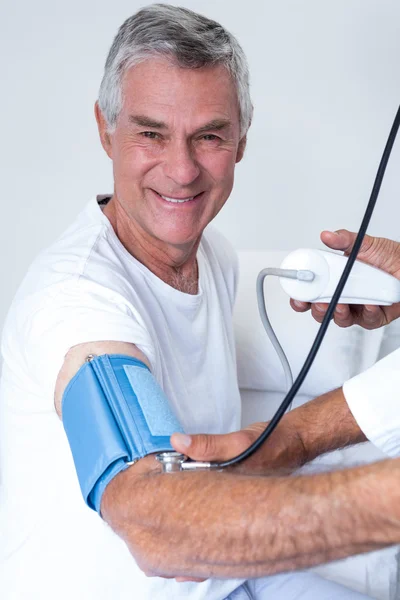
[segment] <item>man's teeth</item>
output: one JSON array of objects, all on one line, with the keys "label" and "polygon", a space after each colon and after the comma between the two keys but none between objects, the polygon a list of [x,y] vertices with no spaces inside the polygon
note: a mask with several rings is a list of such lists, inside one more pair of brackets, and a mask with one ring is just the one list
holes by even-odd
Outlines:
[{"label": "man's teeth", "polygon": [[195,196],[184,199],[177,199],[164,196],[160,194],[161,197],[165,200],[169,202],[176,203],[182,203],[187,202],[191,200],[193,200],[194,197]]}]

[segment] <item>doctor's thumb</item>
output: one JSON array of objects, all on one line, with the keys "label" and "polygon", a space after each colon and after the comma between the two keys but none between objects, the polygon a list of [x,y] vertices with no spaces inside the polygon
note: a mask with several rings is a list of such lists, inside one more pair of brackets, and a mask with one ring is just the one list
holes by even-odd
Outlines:
[{"label": "doctor's thumb", "polygon": [[[365,235],[358,254],[357,259],[373,266],[381,269],[398,278],[400,277],[400,243],[389,239]],[[330,248],[336,250],[342,250],[347,257],[350,253],[356,240],[357,234],[344,229],[335,232],[325,231],[321,232],[321,240]]]},{"label": "doctor's thumb", "polygon": [[248,447],[250,441],[248,433],[243,431],[226,434],[202,434],[190,435],[175,433],[171,436],[171,443],[175,450],[186,455],[195,460],[210,461],[217,461],[226,460],[239,453]]},{"label": "doctor's thumb", "polygon": [[[358,255],[358,259],[374,266],[380,266],[383,257],[382,254],[386,251],[385,244],[390,241],[382,238],[374,237],[366,234],[363,239]],[[347,257],[352,250],[358,234],[345,229],[341,229],[333,232],[324,230],[321,234],[321,240],[330,248],[336,250],[342,250]]]},{"label": "doctor's thumb", "polygon": [[[357,234],[344,229],[343,229],[332,232],[326,230],[321,232],[321,239],[325,245],[334,250],[340,250],[345,252],[345,254],[349,254],[353,246],[357,236]],[[366,246],[365,241],[366,241],[364,237],[364,246]]]}]

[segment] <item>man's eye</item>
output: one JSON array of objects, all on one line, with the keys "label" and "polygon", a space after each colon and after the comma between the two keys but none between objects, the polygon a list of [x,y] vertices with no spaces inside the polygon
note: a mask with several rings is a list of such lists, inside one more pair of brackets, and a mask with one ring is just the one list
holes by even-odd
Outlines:
[{"label": "man's eye", "polygon": [[158,133],[150,131],[144,131],[146,132],[141,132],[141,135],[149,139],[158,139],[159,135]]},{"label": "man's eye", "polygon": [[203,139],[206,141],[213,141],[221,139],[217,136],[213,134],[207,134],[203,136]]}]

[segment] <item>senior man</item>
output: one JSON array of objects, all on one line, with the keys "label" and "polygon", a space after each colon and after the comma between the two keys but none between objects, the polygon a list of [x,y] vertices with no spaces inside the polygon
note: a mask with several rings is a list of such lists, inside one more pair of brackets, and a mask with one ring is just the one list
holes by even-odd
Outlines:
[{"label": "senior man", "polygon": [[[101,142],[113,163],[114,193],[92,200],[68,230],[33,263],[13,303],[6,322],[2,345],[4,367],[1,388],[1,521],[0,590],[3,598],[25,600],[173,599],[218,600],[228,598],[360,598],[365,597],[309,573],[266,575],[343,556],[356,539],[359,550],[371,548],[370,540],[348,521],[346,510],[331,525],[335,551],[327,551],[320,534],[321,519],[339,497],[323,494],[331,480],[256,477],[235,473],[200,472],[162,475],[153,455],[142,458],[111,479],[100,499],[99,514],[87,507],[82,498],[68,441],[62,425],[64,391],[91,354],[133,357],[151,369],[150,379],[162,388],[186,433],[231,433],[240,426],[240,400],[236,374],[232,316],[237,277],[236,255],[216,230],[207,227],[230,195],[235,166],[242,158],[251,117],[246,60],[236,40],[218,24],[188,10],[152,4],[122,24],[109,53],[96,110]],[[78,406],[98,410],[92,388],[81,391]],[[102,435],[95,417],[79,437]],[[387,539],[387,526],[373,545]],[[338,474],[338,490],[346,477]],[[293,534],[302,531],[299,541]]]}]

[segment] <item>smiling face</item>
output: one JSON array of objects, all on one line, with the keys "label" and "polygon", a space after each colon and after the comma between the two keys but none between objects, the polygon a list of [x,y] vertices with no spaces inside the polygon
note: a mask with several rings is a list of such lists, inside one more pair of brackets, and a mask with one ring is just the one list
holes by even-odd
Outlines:
[{"label": "smiling face", "polygon": [[161,248],[166,245],[182,248],[194,246],[207,224],[214,218],[229,197],[233,185],[235,165],[243,155],[245,140],[240,140],[239,110],[235,86],[227,70],[221,65],[196,69],[182,68],[163,58],[154,58],[145,61],[128,70],[123,81],[123,104],[113,134],[107,134],[105,121],[98,108],[97,113],[102,143],[107,153],[113,161],[114,183],[114,201],[119,204],[126,218],[145,239]]}]

